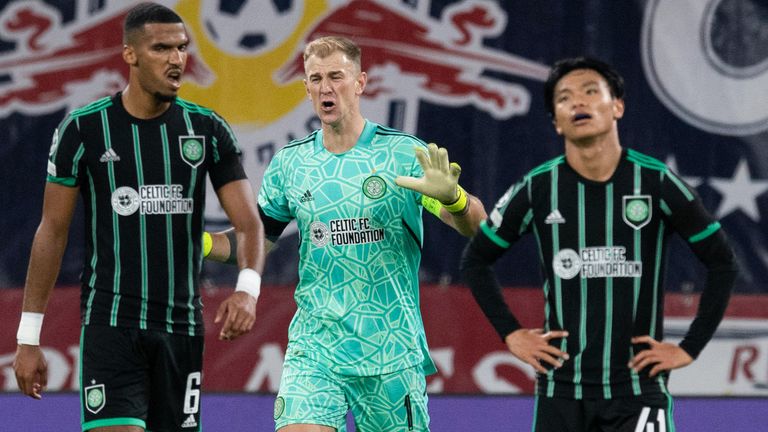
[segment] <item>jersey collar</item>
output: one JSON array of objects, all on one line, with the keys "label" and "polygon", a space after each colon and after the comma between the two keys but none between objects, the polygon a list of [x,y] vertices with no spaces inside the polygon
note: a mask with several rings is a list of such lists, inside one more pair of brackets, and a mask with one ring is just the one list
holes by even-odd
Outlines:
[{"label": "jersey collar", "polygon": [[[378,124],[365,119],[365,123],[364,128],[359,137],[353,149],[356,148],[363,150],[367,150],[371,148],[371,144],[375,135],[378,125]],[[323,132],[320,128],[314,138],[314,148],[315,154],[322,151],[326,151],[323,145]]]}]

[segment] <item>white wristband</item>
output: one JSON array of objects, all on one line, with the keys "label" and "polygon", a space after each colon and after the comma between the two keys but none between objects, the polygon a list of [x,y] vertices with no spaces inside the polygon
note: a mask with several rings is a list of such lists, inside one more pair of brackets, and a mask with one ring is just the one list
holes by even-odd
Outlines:
[{"label": "white wristband", "polygon": [[258,272],[250,268],[240,270],[235,291],[244,291],[256,299],[258,299],[260,292],[261,277]]},{"label": "white wristband", "polygon": [[17,343],[19,344],[39,346],[40,335],[44,314],[42,313],[22,312],[17,335]]}]

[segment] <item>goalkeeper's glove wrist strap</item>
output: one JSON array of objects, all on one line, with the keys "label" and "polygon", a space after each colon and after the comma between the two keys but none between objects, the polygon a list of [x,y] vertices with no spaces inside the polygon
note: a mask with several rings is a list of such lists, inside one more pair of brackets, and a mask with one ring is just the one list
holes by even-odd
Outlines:
[{"label": "goalkeeper's glove wrist strap", "polygon": [[456,214],[461,214],[465,213],[468,208],[469,204],[468,196],[466,192],[462,187],[457,185],[458,193],[458,197],[454,203],[448,204],[443,204],[444,208],[451,213]]}]

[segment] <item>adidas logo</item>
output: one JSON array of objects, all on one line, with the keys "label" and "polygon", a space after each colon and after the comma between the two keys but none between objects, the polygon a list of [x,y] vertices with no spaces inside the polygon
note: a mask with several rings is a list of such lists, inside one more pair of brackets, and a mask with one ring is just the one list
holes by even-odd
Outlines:
[{"label": "adidas logo", "polygon": [[309,201],[314,201],[314,198],[309,190],[306,190],[304,194],[302,196],[299,201],[302,203],[308,202]]},{"label": "adidas logo", "polygon": [[182,429],[183,428],[197,427],[197,423],[194,417],[191,413],[181,425]]},{"label": "adidas logo", "polygon": [[558,209],[554,209],[545,219],[545,224],[560,224],[565,223],[565,219],[562,216]]},{"label": "adidas logo", "polygon": [[105,153],[101,155],[100,160],[99,158],[100,162],[113,162],[120,161],[120,156],[115,152],[113,148],[109,148]]}]

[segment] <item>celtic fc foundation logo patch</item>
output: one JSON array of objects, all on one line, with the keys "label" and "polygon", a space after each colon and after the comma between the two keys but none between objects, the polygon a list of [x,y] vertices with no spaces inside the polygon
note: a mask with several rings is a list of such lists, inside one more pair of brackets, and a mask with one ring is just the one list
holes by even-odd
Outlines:
[{"label": "celtic fc foundation logo patch", "polygon": [[188,164],[194,168],[196,168],[201,164],[205,157],[205,136],[180,136],[179,139],[180,148],[182,159]]},{"label": "celtic fc foundation logo patch", "polygon": [[84,389],[85,406],[88,411],[96,415],[105,405],[106,400],[105,389],[104,384],[98,384],[89,386]]},{"label": "celtic fc foundation logo patch", "polygon": [[375,199],[381,198],[385,194],[387,187],[385,182],[380,176],[373,175],[364,180],[362,188],[364,193],[368,198]]},{"label": "celtic fc foundation logo patch", "polygon": [[623,196],[623,209],[622,216],[625,223],[636,230],[638,230],[650,222],[652,214],[651,199],[651,195],[633,195],[631,196]]}]

